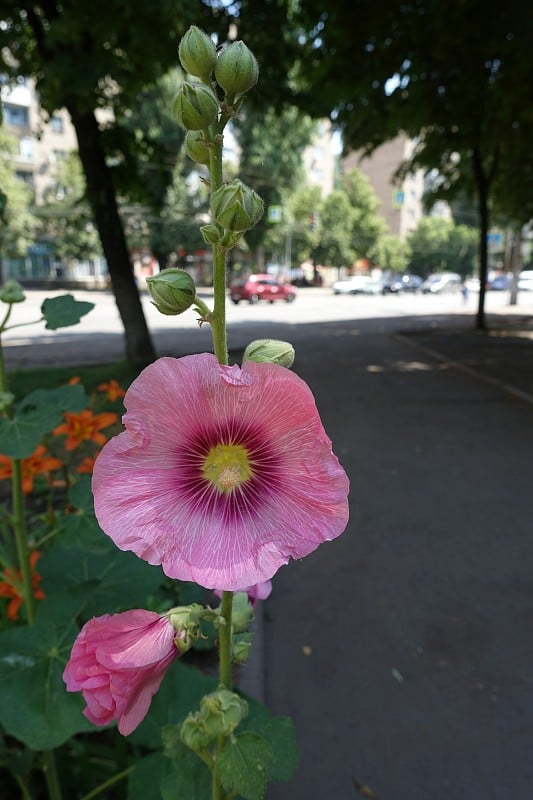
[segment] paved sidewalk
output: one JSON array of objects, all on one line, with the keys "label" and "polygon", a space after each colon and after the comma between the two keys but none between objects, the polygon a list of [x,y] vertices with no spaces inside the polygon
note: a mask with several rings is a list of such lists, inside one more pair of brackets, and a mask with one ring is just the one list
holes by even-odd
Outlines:
[{"label": "paved sidewalk", "polygon": [[[293,780],[270,788],[267,800],[354,800],[362,796],[391,800],[532,800],[533,678],[533,560],[531,467],[533,450],[533,406],[507,391],[508,384],[530,393],[533,343],[519,335],[516,349],[498,338],[458,330],[403,333],[401,339],[373,332],[350,339],[348,325],[343,338],[309,336],[305,352],[298,350],[298,371],[312,386],[326,427],[351,480],[351,519],[346,533],[301,562],[289,565],[275,576],[273,594],[265,605],[266,701],[273,711],[293,717],[302,756]],[[460,360],[494,380],[488,383],[451,365]],[[514,333],[529,328],[524,320]]]}]

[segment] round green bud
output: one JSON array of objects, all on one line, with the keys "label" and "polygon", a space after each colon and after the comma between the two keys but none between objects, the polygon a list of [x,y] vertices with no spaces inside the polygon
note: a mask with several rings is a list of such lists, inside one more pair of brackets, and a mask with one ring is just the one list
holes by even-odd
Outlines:
[{"label": "round green bud", "polygon": [[173,112],[179,124],[187,130],[195,131],[204,130],[216,121],[218,117],[219,105],[215,94],[210,88],[202,84],[185,81],[181,86],[173,102]]},{"label": "round green bud", "polygon": [[189,130],[186,135],[185,143],[188,156],[195,162],[208,166],[210,162],[210,148],[204,138],[202,130]]},{"label": "round green bud", "polygon": [[265,339],[261,339],[252,341],[246,348],[243,357],[243,362],[248,361],[254,361],[258,363],[265,362],[273,363],[288,368],[294,363],[295,353],[293,346],[289,343],[281,340]]},{"label": "round green bud", "polygon": [[249,48],[241,41],[236,41],[224,48],[218,58],[215,70],[215,76],[218,83],[226,92],[232,95],[240,95],[248,91],[258,82],[259,68],[255,57]]},{"label": "round green bud", "polygon": [[162,314],[169,315],[177,315],[183,313],[194,303],[196,295],[196,288],[193,280],[187,272],[177,268],[168,268],[152,277],[146,278],[147,288],[153,303]]},{"label": "round green bud", "polygon": [[208,79],[210,74],[214,68],[217,60],[216,53],[216,48],[213,42],[207,34],[195,26],[191,26],[182,38],[180,42],[178,52],[181,63],[185,71],[194,76],[204,79]]},{"label": "round green bud", "polygon": [[10,410],[15,399],[15,395],[10,392],[0,392],[0,414],[3,414]]},{"label": "round green bud", "polygon": [[22,302],[25,300],[25,296],[23,288],[16,280],[12,279],[5,282],[3,286],[0,289],[0,300],[5,303],[12,304]]},{"label": "round green bud", "polygon": [[255,225],[263,215],[264,203],[258,194],[239,180],[235,179],[215,191],[212,196],[212,211],[215,223],[230,231],[239,232],[247,230]]},{"label": "round green bud", "polygon": [[178,650],[180,655],[190,649],[199,637],[201,633],[200,628],[200,621],[203,607],[194,603],[188,606],[178,606],[171,609],[166,615],[176,632],[174,643]]}]

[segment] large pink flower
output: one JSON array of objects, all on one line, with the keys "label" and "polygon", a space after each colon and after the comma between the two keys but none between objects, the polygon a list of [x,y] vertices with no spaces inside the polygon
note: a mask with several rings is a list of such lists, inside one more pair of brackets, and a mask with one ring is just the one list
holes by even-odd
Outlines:
[{"label": "large pink flower", "polygon": [[84,625],[73,645],[71,656],[62,675],[69,692],[81,691],[87,704],[83,713],[93,724],[103,726],[117,720],[120,733],[127,736],[138,726],[147,713],[153,696],[158,689],[167,669],[179,653],[174,643],[176,631],[167,618],[147,610],[131,610],[111,616],[107,615],[92,619]]},{"label": "large pink flower", "polygon": [[161,564],[168,577],[195,582],[209,589],[237,590],[268,580],[290,557],[300,558],[312,552],[320,543],[340,535],[348,520],[348,480],[334,453],[320,420],[311,391],[299,377],[285,368],[269,363],[245,362],[243,368],[220,365],[212,354],[200,354],[179,359],[163,358],[146,368],[132,384],[124,400],[127,411],[123,419],[126,430],[107,443],[96,460],[93,478],[96,516],[102,528],[122,550],[130,550],[152,564]]}]

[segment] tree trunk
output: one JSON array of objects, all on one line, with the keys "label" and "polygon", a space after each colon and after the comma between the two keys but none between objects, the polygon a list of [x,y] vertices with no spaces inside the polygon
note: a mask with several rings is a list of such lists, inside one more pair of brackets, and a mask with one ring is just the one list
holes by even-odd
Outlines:
[{"label": "tree trunk", "polygon": [[479,224],[479,232],[480,286],[478,308],[475,327],[479,330],[484,330],[486,326],[485,321],[485,302],[486,286],[488,274],[488,248],[487,244],[489,224],[488,191],[489,187],[489,181],[484,169],[480,152],[475,148],[472,154],[472,165],[477,189]]},{"label": "tree trunk", "polygon": [[66,104],[77,135],[79,154],[86,179],[87,196],[99,234],[103,250],[107,263],[116,303],[124,328],[127,359],[139,365],[146,365],[155,359],[156,355],[142,307],[125,238],[123,226],[118,210],[115,189],[109,167],[106,162],[98,123],[92,110],[84,111],[80,110],[75,98],[70,97]]}]

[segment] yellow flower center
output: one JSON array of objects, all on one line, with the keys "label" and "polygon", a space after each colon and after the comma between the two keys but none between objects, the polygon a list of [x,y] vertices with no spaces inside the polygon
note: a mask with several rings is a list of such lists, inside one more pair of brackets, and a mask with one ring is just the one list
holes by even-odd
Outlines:
[{"label": "yellow flower center", "polygon": [[228,493],[250,479],[253,474],[246,448],[240,445],[229,444],[225,445],[220,444],[210,449],[205,459],[201,470],[203,476],[221,492]]}]

